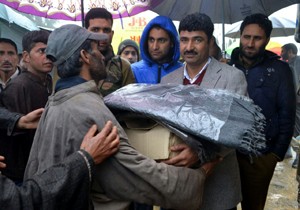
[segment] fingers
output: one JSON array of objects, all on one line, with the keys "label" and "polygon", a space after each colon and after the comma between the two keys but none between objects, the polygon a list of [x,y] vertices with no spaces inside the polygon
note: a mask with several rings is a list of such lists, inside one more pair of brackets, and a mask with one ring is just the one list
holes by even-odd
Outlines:
[{"label": "fingers", "polygon": [[2,169],[6,167],[6,164],[2,162],[1,161],[4,161],[5,158],[2,156],[0,156],[0,165],[0,169]]},{"label": "fingers", "polygon": [[119,140],[119,136],[118,136],[110,143],[109,148],[110,148],[109,155],[111,155],[117,152],[119,148],[120,141]]},{"label": "fingers", "polygon": [[44,108],[40,108],[33,111],[24,116],[23,116],[18,120],[17,127],[21,129],[36,129],[38,125],[40,118],[44,110]]},{"label": "fingers", "polygon": [[44,110],[44,108],[40,108],[38,109],[37,109],[31,112],[32,113],[33,113],[37,116],[41,116]]},{"label": "fingers", "polygon": [[117,127],[113,125],[111,121],[108,121],[100,132],[96,135],[95,135],[97,130],[97,126],[95,125],[92,126],[87,133],[84,138],[80,148],[83,149],[90,154],[96,164],[100,163],[108,157],[116,152],[117,152],[119,145],[119,138],[118,131]]},{"label": "fingers", "polygon": [[181,158],[177,156],[174,157],[164,161],[163,162],[169,165],[171,165],[180,166],[181,164]]},{"label": "fingers", "polygon": [[26,120],[29,122],[35,121],[35,120],[40,118],[44,110],[44,108],[40,108],[38,109],[37,109],[31,112],[26,115]]},{"label": "fingers", "polygon": [[88,140],[89,142],[90,140],[95,134],[97,130],[97,126],[95,124],[91,126],[91,127],[88,131],[84,137],[83,141],[80,148],[83,149],[84,149],[86,144],[88,144]]},{"label": "fingers", "polygon": [[198,156],[196,152],[191,149],[188,145],[184,144],[179,144],[172,147],[171,146],[171,151],[179,153],[176,156],[165,161],[163,162],[170,165],[190,167],[194,165],[198,160]]},{"label": "fingers", "polygon": [[111,131],[107,137],[106,136],[105,143],[103,144],[107,144],[108,149],[110,149],[111,154],[115,153],[118,149],[120,143],[119,138],[118,131],[116,126],[113,126],[113,127]]},{"label": "fingers", "polygon": [[113,130],[113,125],[111,121],[107,121],[105,125],[102,129],[100,133],[97,135],[100,135],[105,137],[105,136],[109,137],[111,134],[112,128]]},{"label": "fingers", "polygon": [[173,151],[174,152],[178,152],[188,148],[189,147],[185,144],[179,144],[175,145],[170,148],[172,152]]},{"label": "fingers", "polygon": [[118,130],[116,126],[113,126],[111,130],[110,131],[109,135],[107,136],[106,141],[112,141],[116,139],[117,136],[118,138]]}]

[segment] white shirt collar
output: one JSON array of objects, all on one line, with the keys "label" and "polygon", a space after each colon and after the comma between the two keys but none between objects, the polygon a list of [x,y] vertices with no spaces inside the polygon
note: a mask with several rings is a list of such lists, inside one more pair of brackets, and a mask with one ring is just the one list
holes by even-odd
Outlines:
[{"label": "white shirt collar", "polygon": [[191,84],[193,84],[198,78],[201,74],[207,67],[211,61],[211,58],[209,57],[206,63],[203,67],[197,74],[193,79],[191,78],[190,77],[188,74],[186,67],[186,63],[184,63],[184,78],[185,78],[190,81]]}]

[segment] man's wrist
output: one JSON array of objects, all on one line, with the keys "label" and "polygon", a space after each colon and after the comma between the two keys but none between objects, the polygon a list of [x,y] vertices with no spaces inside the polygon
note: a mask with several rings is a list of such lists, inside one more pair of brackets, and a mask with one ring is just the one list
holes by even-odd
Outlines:
[{"label": "man's wrist", "polygon": [[78,152],[83,158],[85,162],[88,169],[89,176],[89,180],[92,181],[92,176],[94,164],[94,162],[92,158],[89,153],[84,150],[79,150]]}]

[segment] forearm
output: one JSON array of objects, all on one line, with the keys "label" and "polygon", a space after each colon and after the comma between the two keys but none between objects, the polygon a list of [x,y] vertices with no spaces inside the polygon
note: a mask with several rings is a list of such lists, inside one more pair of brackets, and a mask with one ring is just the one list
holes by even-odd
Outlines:
[{"label": "forearm", "polygon": [[2,129],[7,130],[7,134],[8,136],[12,135],[13,132],[18,121],[23,115],[18,113],[12,112],[11,112],[5,108],[4,107],[0,107],[0,129]]},{"label": "forearm", "polygon": [[0,203],[1,208],[8,209],[54,209],[59,206],[62,207],[74,206],[74,210],[77,202],[84,206],[88,206],[88,196],[90,181],[88,167],[86,161],[90,164],[90,168],[93,169],[94,164],[92,159],[86,152],[82,151],[86,159],[82,155],[77,152],[65,159],[63,163],[54,166],[44,171],[43,173],[25,181],[22,187],[17,187],[12,181],[5,177],[1,176],[0,179],[0,186],[1,190]]}]

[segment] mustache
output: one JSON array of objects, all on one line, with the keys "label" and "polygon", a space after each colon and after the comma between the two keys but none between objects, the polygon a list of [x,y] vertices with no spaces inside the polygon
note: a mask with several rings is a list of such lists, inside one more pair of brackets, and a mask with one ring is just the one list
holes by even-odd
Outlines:
[{"label": "mustache", "polygon": [[2,64],[5,65],[12,65],[12,63],[8,61],[6,61]]},{"label": "mustache", "polygon": [[189,50],[191,51],[184,51],[184,55],[197,55],[198,53],[193,50]]}]

